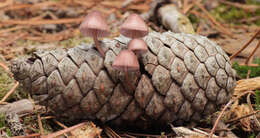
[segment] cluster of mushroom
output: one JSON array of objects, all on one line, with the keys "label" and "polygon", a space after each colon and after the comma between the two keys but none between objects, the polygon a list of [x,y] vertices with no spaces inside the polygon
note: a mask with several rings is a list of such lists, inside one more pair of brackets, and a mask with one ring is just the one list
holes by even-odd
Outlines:
[{"label": "cluster of mushroom", "polygon": [[[137,14],[132,14],[127,17],[127,18],[124,23],[120,26],[120,33],[123,35],[132,39],[128,44],[128,49],[126,50],[122,50],[115,59],[113,63],[112,67],[120,71],[126,72],[125,73],[125,75],[127,83],[133,88],[130,83],[128,79],[128,71],[135,71],[139,70],[139,65],[138,58],[141,54],[146,53],[148,49],[146,44],[142,37],[146,36],[148,33],[148,28],[147,26],[141,17]],[[104,37],[109,35],[109,31],[108,26],[105,21],[100,12],[96,11],[95,11],[91,13],[87,15],[87,16],[80,26],[80,30],[83,35],[86,36],[93,37],[96,47],[100,54],[104,57],[106,55],[100,46],[97,37]]]}]

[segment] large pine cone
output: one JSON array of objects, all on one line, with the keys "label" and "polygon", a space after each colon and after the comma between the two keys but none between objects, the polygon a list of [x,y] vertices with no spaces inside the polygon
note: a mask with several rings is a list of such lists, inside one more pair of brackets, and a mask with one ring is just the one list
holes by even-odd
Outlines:
[{"label": "large pine cone", "polygon": [[145,38],[150,50],[139,58],[140,67],[140,71],[136,72],[131,72],[129,77],[130,81],[135,88],[134,92],[126,83],[124,73],[114,70],[111,66],[113,61],[122,49],[126,48],[126,39],[120,37],[114,40],[106,40],[102,41],[102,47],[106,54],[105,59],[102,58],[92,45],[82,45],[68,50],[60,49],[49,51],[35,53],[35,57],[26,60],[20,59],[13,62],[11,68],[15,78],[23,84],[30,92],[35,100],[39,100],[42,104],[47,106],[60,118],[72,121],[82,119],[99,120],[103,122],[110,122],[119,125],[126,122],[135,124],[138,121],[157,123],[167,123],[175,121],[198,121],[203,117],[216,111],[221,105],[226,103],[231,97],[235,84],[235,72],[231,67],[230,59],[220,47],[205,37],[197,35],[185,34],[175,34],[171,32],[160,33],[152,32]]}]

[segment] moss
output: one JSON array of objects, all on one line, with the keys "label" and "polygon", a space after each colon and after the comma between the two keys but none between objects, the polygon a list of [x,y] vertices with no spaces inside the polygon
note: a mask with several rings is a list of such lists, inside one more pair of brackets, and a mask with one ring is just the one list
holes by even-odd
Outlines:
[{"label": "moss", "polygon": [[[240,24],[239,21],[239,20],[246,19],[253,17],[259,16],[260,14],[260,9],[258,9],[254,12],[247,12],[244,10],[243,9],[231,6],[230,5],[220,4],[218,7],[210,11],[212,15],[214,15],[217,20],[223,22],[235,24]],[[253,22],[250,22],[250,26],[252,24],[260,25],[260,19],[257,20]],[[246,4],[255,4],[257,3],[253,0],[248,1]]]},{"label": "moss", "polygon": [[64,40],[58,43],[61,45],[67,48],[70,48],[80,44],[81,43],[89,43],[93,42],[92,38],[88,37],[76,36],[78,37],[69,38],[71,39]]},{"label": "moss", "polygon": [[255,138],[257,136],[255,135],[257,134],[253,133],[248,137],[251,138]]},{"label": "moss", "polygon": [[0,116],[0,129],[6,132],[9,137],[11,137],[12,136],[10,128],[8,128],[8,127],[5,120],[5,114],[1,113]]},{"label": "moss", "polygon": [[30,125],[32,123],[37,123],[37,121],[31,116],[27,116],[23,118],[23,124],[26,125]]},{"label": "moss", "polygon": [[51,132],[53,132],[52,126],[51,125],[49,121],[47,120],[42,120],[42,124],[44,129],[44,133],[47,134]]},{"label": "moss", "polygon": [[247,76],[248,70],[251,70],[250,77],[251,78],[260,76],[260,63],[260,59],[259,58],[257,59],[253,62],[259,65],[259,66],[255,67],[244,66],[240,66],[236,61],[233,65],[233,67],[236,71],[238,75],[242,78],[246,78]]},{"label": "moss", "polygon": [[245,0],[246,4],[251,4],[260,5],[260,2],[256,0],[246,0],[246,2]]},{"label": "moss", "polygon": [[[1,66],[0,68],[0,98],[2,99],[5,95],[14,85],[14,80],[11,78],[9,76],[6,72]],[[11,98],[10,96],[7,100]]]},{"label": "moss", "polygon": [[34,45],[38,45],[41,43],[37,41],[28,40],[24,40],[20,39],[21,40],[16,40],[15,44],[16,42],[16,45],[21,46],[27,46]]},{"label": "moss", "polygon": [[[37,115],[35,114],[36,115],[28,116],[24,117],[23,122],[23,124],[33,131],[35,132],[33,133],[40,133],[40,130],[38,124]],[[44,134],[47,134],[53,132],[55,131],[52,129],[52,123],[51,125],[50,120],[42,120],[42,125],[44,130]]]},{"label": "moss", "polygon": [[6,127],[5,116],[2,112],[0,115],[0,128],[2,128]]},{"label": "moss", "polygon": [[[198,25],[200,21],[200,19],[195,16],[196,15],[190,14],[188,17],[192,24],[194,25]],[[193,27],[194,27],[194,26],[193,25]]]},{"label": "moss", "polygon": [[7,129],[5,130],[8,136],[11,137],[12,135],[11,130],[9,128],[5,128]]}]

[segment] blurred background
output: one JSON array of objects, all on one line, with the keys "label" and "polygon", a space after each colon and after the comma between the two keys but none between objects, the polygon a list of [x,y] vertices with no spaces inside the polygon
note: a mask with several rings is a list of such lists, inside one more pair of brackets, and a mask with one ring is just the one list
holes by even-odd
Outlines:
[{"label": "blurred background", "polygon": [[[260,44],[259,40],[260,36],[260,0],[0,0],[0,65],[4,68],[0,68],[0,96],[1,100],[12,88],[16,92],[6,99],[7,102],[12,102],[29,96],[19,87],[16,89],[15,81],[4,71],[8,69],[9,61],[15,58],[30,55],[35,51],[40,49],[44,50],[57,48],[59,47],[66,48],[70,48],[82,43],[91,43],[93,39],[82,36],[79,30],[79,26],[89,12],[96,10],[102,12],[110,27],[111,32],[110,39],[120,35],[119,31],[119,27],[126,17],[132,13],[137,13],[141,15],[149,27],[150,31],[155,31],[159,32],[172,31],[178,33],[187,33],[203,35],[214,41],[222,47],[232,58],[233,67],[237,70],[238,79],[249,78],[260,76],[260,49],[258,48]],[[33,133],[40,132],[36,122],[36,115],[23,117],[24,124]],[[256,136],[256,130],[247,122],[242,122],[238,133],[245,133],[245,137]],[[54,123],[43,120],[44,131],[50,132],[61,129],[60,127],[52,127]],[[0,115],[0,129],[8,131],[1,119]],[[240,106],[238,112],[242,114],[244,107]],[[243,51],[239,50],[248,43],[247,47]]]}]

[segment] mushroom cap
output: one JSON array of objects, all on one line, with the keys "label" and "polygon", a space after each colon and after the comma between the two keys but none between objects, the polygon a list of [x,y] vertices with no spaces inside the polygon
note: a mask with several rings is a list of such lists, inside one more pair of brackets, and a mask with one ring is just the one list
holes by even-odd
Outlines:
[{"label": "mushroom cap", "polygon": [[134,38],[136,39],[132,39],[128,44],[128,49],[133,51],[134,53],[138,54],[142,54],[147,52],[148,50],[148,48],[146,42],[142,39]]},{"label": "mushroom cap", "polygon": [[127,37],[134,38],[140,38],[146,36],[148,33],[148,27],[142,18],[137,14],[132,14],[130,15],[129,15],[122,25],[120,27],[120,33]]},{"label": "mushroom cap", "polygon": [[95,35],[97,35],[97,37],[104,37],[109,35],[109,28],[101,13],[98,11],[94,11],[90,13],[85,17],[85,18],[83,22],[81,23],[80,27],[80,31],[84,36],[93,37]]},{"label": "mushroom cap", "polygon": [[120,71],[134,71],[139,70],[139,64],[138,60],[136,56],[133,52],[134,51],[128,50],[122,50],[115,59],[113,63],[112,67]]}]

